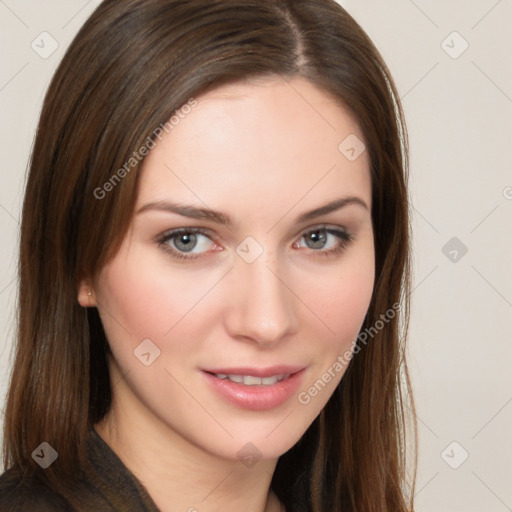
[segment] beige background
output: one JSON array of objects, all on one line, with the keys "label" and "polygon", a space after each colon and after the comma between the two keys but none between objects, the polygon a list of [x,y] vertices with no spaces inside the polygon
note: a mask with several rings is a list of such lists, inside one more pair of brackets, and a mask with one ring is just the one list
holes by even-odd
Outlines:
[{"label": "beige background", "polygon": [[[346,0],[341,2],[371,36],[392,71],[405,107],[411,144],[411,196],[413,204],[414,258],[414,278],[409,352],[419,423],[420,456],[416,495],[418,512],[500,512],[512,509],[512,298],[512,150],[512,0],[433,1],[421,0]],[[51,76],[70,41],[91,11],[98,5],[99,0],[0,0],[0,42],[1,46],[0,85],[0,147],[1,151],[0,200],[1,265],[0,270],[0,393],[3,407],[11,358],[16,280],[15,275],[19,217],[27,162],[44,92]],[[52,51],[52,41],[45,31],[59,44],[55,52],[49,56],[40,53]]]}]

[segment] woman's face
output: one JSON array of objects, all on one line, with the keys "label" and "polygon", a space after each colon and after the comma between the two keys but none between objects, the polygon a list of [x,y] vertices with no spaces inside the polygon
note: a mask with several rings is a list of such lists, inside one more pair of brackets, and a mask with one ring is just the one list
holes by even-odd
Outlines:
[{"label": "woman's face", "polygon": [[[112,373],[124,376],[113,384],[114,401],[134,425],[149,433],[157,432],[223,458],[238,459],[243,455],[276,459],[296,443],[327,402],[347,367],[346,352],[352,349],[368,308],[374,284],[374,250],[371,217],[371,185],[368,153],[360,146],[363,136],[355,122],[324,92],[301,78],[285,82],[277,79],[262,82],[230,84],[197,98],[197,102],[151,150],[143,164],[135,213],[127,236],[115,257],[103,268],[93,286],[94,296],[113,355]],[[339,201],[338,208],[325,208]]]}]

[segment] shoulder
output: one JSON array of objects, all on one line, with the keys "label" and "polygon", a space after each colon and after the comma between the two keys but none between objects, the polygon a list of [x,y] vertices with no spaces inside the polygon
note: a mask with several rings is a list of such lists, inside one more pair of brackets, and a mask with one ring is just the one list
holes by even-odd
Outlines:
[{"label": "shoulder", "polygon": [[74,509],[61,497],[57,495],[41,483],[34,479],[24,479],[20,473],[12,467],[0,475],[0,512],[74,512]]}]

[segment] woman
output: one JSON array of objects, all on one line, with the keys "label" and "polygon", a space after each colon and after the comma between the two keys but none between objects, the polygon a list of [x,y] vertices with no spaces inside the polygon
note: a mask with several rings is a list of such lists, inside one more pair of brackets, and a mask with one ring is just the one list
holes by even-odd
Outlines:
[{"label": "woman", "polygon": [[407,191],[407,140],[401,107],[392,78],[373,44],[353,19],[333,0],[188,0],[105,0],[83,26],[61,62],[46,96],[34,146],[22,214],[18,336],[4,424],[4,474],[0,479],[0,510],[64,510],[313,511],[413,511],[412,493],[406,493],[405,406],[413,407],[404,355],[409,286],[409,233]]}]

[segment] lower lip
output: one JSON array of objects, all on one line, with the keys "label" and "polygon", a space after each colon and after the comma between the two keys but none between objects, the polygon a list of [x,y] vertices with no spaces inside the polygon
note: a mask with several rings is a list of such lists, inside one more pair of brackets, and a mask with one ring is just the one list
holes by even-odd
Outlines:
[{"label": "lower lip", "polygon": [[208,382],[218,394],[231,404],[245,409],[254,410],[268,410],[280,406],[292,397],[299,387],[303,379],[305,368],[291,375],[286,379],[271,385],[255,385],[249,386],[242,384],[233,382],[228,379],[221,379],[212,374],[206,372],[202,372]]}]

